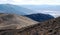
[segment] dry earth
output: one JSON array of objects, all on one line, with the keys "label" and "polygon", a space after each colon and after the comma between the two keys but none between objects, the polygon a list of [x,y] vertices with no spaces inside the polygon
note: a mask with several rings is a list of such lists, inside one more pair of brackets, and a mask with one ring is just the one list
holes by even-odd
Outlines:
[{"label": "dry earth", "polygon": [[[0,35],[60,35],[60,17],[54,19],[48,20],[44,22],[41,22],[39,23],[37,22],[35,23],[35,21],[31,22],[32,23],[32,25],[28,24],[28,26],[25,27],[22,27],[21,29],[19,25],[18,28],[15,28],[15,29],[4,29],[4,30],[2,29],[0,30]],[[30,23],[30,22],[27,22],[27,23]],[[25,22],[25,21],[23,20]],[[25,19],[25,18],[24,18]],[[18,24],[19,24],[19,23]],[[22,24],[23,25],[23,24]],[[25,24],[24,25],[25,25]],[[13,26],[12,26],[13,27]]]}]

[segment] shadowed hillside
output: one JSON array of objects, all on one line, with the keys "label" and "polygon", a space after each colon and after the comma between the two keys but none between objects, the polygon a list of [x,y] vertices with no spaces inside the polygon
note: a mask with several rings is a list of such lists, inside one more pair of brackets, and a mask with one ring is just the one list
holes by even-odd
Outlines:
[{"label": "shadowed hillside", "polygon": [[36,14],[25,15],[25,16],[30,18],[36,21],[41,22],[51,19],[55,18],[51,15],[47,14],[38,13]]},{"label": "shadowed hillside", "polygon": [[43,22],[38,23],[33,25],[27,26],[29,27],[25,27],[21,29],[15,29],[11,30],[13,29],[7,30],[8,29],[4,30],[1,30],[0,33],[2,35],[60,35],[60,17],[53,19]]},{"label": "shadowed hillside", "polygon": [[60,17],[57,17],[59,18],[49,20],[44,22],[40,22],[39,24],[36,24],[26,28],[27,29],[22,30],[22,33],[20,30],[19,34],[20,32],[20,35],[60,35]]}]

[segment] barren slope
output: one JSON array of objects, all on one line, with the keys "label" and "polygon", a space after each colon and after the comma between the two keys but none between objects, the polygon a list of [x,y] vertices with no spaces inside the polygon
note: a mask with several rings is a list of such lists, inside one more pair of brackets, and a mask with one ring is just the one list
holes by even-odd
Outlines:
[{"label": "barren slope", "polygon": [[24,28],[24,30],[19,30],[21,31],[17,34],[24,35],[60,35],[60,17],[53,19],[43,22],[41,22],[37,24]]},{"label": "barren slope", "polygon": [[25,27],[21,29],[17,29],[7,30],[8,29],[4,30],[0,30],[0,34],[3,35],[60,35],[60,17],[53,19],[43,22],[41,22],[37,24],[31,25],[27,27]]},{"label": "barren slope", "polygon": [[24,16],[20,16],[9,14],[0,14],[0,29],[19,29],[23,27],[29,26],[30,25],[38,23],[37,22],[30,19]]}]

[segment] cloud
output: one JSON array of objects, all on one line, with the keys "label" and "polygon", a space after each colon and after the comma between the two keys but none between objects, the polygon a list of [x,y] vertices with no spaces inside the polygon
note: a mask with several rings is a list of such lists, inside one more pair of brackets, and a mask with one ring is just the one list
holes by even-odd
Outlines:
[{"label": "cloud", "polygon": [[0,3],[5,3],[7,1],[5,0],[0,0]]},{"label": "cloud", "polygon": [[56,5],[60,5],[60,0],[14,0],[15,3],[20,4],[31,4],[35,5],[44,4]]},{"label": "cloud", "polygon": [[39,5],[44,4],[55,5],[60,5],[60,0],[0,0],[0,2],[6,3],[7,2],[11,4],[19,4],[17,5],[24,4],[22,5],[27,4]]}]

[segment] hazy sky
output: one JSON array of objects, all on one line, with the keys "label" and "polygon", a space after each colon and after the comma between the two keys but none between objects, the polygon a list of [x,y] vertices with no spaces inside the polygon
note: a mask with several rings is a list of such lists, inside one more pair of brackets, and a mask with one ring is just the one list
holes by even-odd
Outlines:
[{"label": "hazy sky", "polygon": [[8,3],[13,4],[23,5],[27,4],[28,5],[32,4],[33,5],[39,5],[43,4],[54,5],[60,5],[60,0],[0,0],[0,5],[1,3],[6,4]]}]

